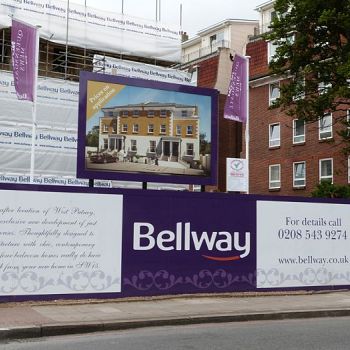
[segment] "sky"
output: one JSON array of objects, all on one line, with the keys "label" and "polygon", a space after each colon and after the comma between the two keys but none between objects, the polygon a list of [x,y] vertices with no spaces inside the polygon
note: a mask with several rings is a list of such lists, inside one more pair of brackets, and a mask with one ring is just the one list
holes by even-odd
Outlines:
[{"label": "sky", "polygon": [[[259,19],[259,15],[254,9],[259,5],[267,1],[265,0],[172,0],[160,0],[160,21],[170,24],[180,24],[180,4],[182,4],[182,30],[188,33],[192,38],[198,31],[229,18],[234,19]],[[72,2],[82,5],[86,4],[88,7],[92,7],[113,12],[122,12],[122,3],[124,6],[124,13],[128,15],[138,17],[156,20],[156,4],[157,0],[87,0],[69,0]]]}]

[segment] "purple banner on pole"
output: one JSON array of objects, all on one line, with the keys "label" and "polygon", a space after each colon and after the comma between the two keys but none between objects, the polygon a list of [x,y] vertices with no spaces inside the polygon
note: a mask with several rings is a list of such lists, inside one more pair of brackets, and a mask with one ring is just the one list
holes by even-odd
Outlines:
[{"label": "purple banner on pole", "polygon": [[35,62],[37,50],[36,47],[36,36],[37,28],[16,20],[12,20],[11,37],[11,45],[12,63],[14,79],[14,84],[18,100],[25,100],[34,101],[34,97],[35,67]]},{"label": "purple banner on pole", "polygon": [[236,54],[233,63],[231,77],[228,94],[225,105],[224,112],[224,118],[236,121],[242,122],[246,122],[247,118],[247,114],[248,108],[247,104],[248,82],[247,72],[248,66],[248,62],[247,58],[241,56]]}]

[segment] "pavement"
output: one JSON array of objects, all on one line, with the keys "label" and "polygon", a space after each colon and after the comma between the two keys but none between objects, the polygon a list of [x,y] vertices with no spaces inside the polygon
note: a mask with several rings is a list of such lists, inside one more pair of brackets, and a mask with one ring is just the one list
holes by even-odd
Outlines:
[{"label": "pavement", "polygon": [[179,296],[160,297],[137,299],[89,300],[61,300],[46,302],[36,302],[6,303],[0,304],[0,342],[16,339],[30,338],[104,331],[156,326],[243,321],[264,320],[350,316],[350,291],[344,290],[326,292],[308,292],[256,294],[252,293]]}]

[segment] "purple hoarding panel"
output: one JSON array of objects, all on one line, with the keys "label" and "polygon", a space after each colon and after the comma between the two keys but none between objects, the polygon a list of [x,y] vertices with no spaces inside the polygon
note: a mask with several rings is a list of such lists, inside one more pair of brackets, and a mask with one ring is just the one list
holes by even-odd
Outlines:
[{"label": "purple hoarding panel", "polygon": [[12,65],[13,69],[14,81],[17,97],[21,100],[25,100],[34,101],[34,94],[35,66],[35,62],[37,53],[36,44],[36,38],[37,28],[31,26],[22,22],[12,19],[11,37]]},{"label": "purple hoarding panel", "polygon": [[124,211],[123,250],[123,276],[122,295],[150,295],[188,293],[225,292],[254,290],[256,285],[255,278],[256,260],[255,243],[255,201],[243,201],[238,198],[223,196],[218,197],[198,193],[185,195],[160,194],[129,196],[125,202]]},{"label": "purple hoarding panel", "polygon": [[138,79],[134,79],[94,73],[82,72],[80,78],[80,93],[78,139],[78,158],[77,175],[81,178],[90,178],[150,182],[197,184],[215,184],[217,168],[217,130],[218,90]]}]

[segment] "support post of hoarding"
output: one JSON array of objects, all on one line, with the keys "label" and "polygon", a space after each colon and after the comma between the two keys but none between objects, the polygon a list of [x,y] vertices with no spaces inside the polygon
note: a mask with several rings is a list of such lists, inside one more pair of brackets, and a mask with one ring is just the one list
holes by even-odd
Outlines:
[{"label": "support post of hoarding", "polygon": [[147,182],[142,182],[142,188],[143,190],[147,190]]},{"label": "support post of hoarding", "polygon": [[35,157],[35,148],[36,138],[37,120],[36,114],[37,106],[37,87],[38,81],[39,59],[39,55],[40,51],[39,46],[40,40],[39,31],[41,26],[37,25],[36,36],[36,44],[35,48],[36,52],[35,56],[34,73],[33,91],[32,114],[32,138],[31,147],[30,170],[30,183],[33,184],[34,182]]},{"label": "support post of hoarding", "polygon": [[246,122],[245,139],[246,157],[247,167],[247,194],[249,194],[249,189],[250,191],[249,184],[249,145],[250,141],[249,122],[249,76],[249,72],[250,56],[245,56],[247,60],[246,69],[247,89],[246,97],[247,101],[246,100],[247,116]]},{"label": "support post of hoarding", "polygon": [[201,192],[205,192],[205,185],[201,185]]},{"label": "support post of hoarding", "polygon": [[89,188],[93,188],[94,186],[94,179],[89,179]]}]

